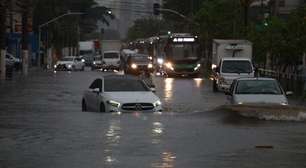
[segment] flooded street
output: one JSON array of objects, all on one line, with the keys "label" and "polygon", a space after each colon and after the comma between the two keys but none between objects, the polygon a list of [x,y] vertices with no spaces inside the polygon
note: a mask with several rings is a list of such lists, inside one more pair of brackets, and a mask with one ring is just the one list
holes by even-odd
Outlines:
[{"label": "flooded street", "polygon": [[[222,93],[213,93],[210,81],[203,79],[191,79],[181,78],[177,79],[156,77],[154,81],[156,88],[156,94],[161,98],[165,111],[161,113],[132,113],[126,114],[87,112],[81,112],[81,102],[83,92],[95,78],[108,73],[91,71],[79,72],[63,72],[51,73],[36,71],[26,78],[16,77],[11,81],[7,81],[0,84],[0,168],[39,168],[66,168],[70,167],[79,168],[111,167],[130,168],[134,167],[153,168],[213,168],[217,167],[232,168],[242,167],[249,168],[275,167],[282,168],[306,168],[306,123],[289,121],[268,121],[242,117],[237,114],[215,109],[221,105],[226,104],[226,96]],[[269,146],[263,148],[257,146]]]}]

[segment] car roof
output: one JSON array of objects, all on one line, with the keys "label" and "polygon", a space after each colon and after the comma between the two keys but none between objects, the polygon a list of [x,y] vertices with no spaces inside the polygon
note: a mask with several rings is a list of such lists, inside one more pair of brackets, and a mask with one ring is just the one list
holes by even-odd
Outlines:
[{"label": "car roof", "polygon": [[263,77],[252,77],[254,78],[250,77],[242,77],[244,78],[239,78],[235,80],[240,81],[245,80],[243,81],[250,80],[248,81],[255,80],[264,80],[271,81],[275,81],[277,80],[273,78]]},{"label": "car roof", "polygon": [[103,76],[102,78],[107,79],[124,79],[135,80],[139,80],[139,78],[131,75],[105,75],[107,76]]},{"label": "car roof", "polygon": [[249,58],[237,57],[224,57],[226,58],[222,58],[222,60],[244,60],[242,61],[246,60],[249,61],[250,59]]},{"label": "car roof", "polygon": [[104,53],[120,53],[120,51],[114,50],[109,50],[107,51],[102,52]]}]

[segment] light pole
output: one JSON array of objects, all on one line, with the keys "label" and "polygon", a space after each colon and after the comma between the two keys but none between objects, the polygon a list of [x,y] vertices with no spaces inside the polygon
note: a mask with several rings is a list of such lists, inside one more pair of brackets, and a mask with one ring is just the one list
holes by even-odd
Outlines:
[{"label": "light pole", "polygon": [[41,62],[41,49],[40,51],[41,43],[41,29],[46,26],[53,22],[54,22],[63,17],[70,15],[81,15],[85,13],[79,12],[72,12],[68,11],[68,12],[62,15],[56,17],[40,25],[39,24],[38,31],[38,66],[40,66]]}]

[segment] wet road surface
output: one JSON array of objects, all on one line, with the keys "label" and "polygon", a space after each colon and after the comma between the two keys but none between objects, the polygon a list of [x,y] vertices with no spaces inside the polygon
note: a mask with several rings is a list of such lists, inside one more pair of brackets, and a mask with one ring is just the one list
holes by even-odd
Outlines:
[{"label": "wet road surface", "polygon": [[[298,168],[306,167],[306,122],[268,121],[244,118],[234,114],[214,109],[220,105],[225,104],[226,99],[223,93],[212,93],[210,82],[204,79],[166,79],[158,77],[153,79],[157,89],[156,94],[162,99],[165,109],[164,113],[144,113],[119,114],[88,112],[81,112],[81,100],[83,92],[95,78],[103,74],[99,72],[67,72],[49,73],[37,71],[32,73],[28,78],[18,78],[0,84],[0,167],[7,168],[15,167],[19,168],[66,168],[70,167],[79,168],[111,167],[130,168],[201,168],[205,167],[210,168],[220,167],[229,168],[254,168],[271,167],[286,168],[291,167]],[[255,148],[259,146],[272,146],[272,148]]]}]

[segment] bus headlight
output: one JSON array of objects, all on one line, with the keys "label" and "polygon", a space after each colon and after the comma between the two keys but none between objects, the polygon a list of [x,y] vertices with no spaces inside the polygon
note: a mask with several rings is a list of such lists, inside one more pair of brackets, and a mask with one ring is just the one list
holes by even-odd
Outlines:
[{"label": "bus headlight", "polygon": [[168,62],[164,65],[169,69],[174,70],[172,63]]},{"label": "bus headlight", "polygon": [[132,66],[131,64],[132,69],[137,69],[137,65],[133,63]]},{"label": "bus headlight", "polygon": [[150,69],[154,67],[153,66],[150,62],[148,65],[148,69],[149,67]]},{"label": "bus headlight", "polygon": [[201,66],[201,64],[197,64],[197,65],[194,69],[194,71],[198,70]]}]

